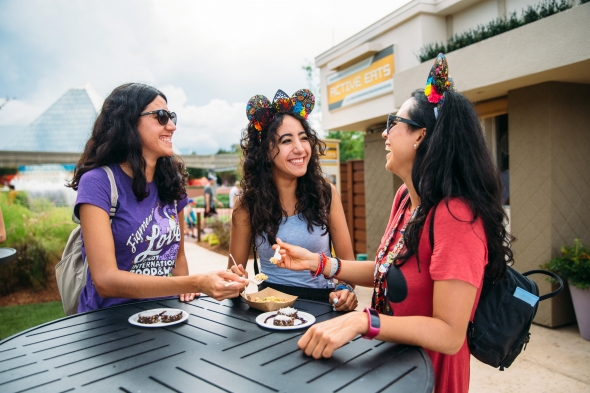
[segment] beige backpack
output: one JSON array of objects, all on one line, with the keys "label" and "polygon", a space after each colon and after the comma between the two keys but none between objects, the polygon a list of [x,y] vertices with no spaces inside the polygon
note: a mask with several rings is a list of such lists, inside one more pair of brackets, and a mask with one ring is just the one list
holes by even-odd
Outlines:
[{"label": "beige backpack", "polygon": [[[88,265],[86,260],[82,258],[81,247],[82,247],[81,228],[79,224],[71,233],[65,247],[61,260],[55,267],[55,274],[64,310],[67,315],[72,315],[77,313],[80,294],[86,283]],[[118,193],[113,173],[111,169],[107,166],[100,167],[107,173],[111,188],[111,208],[109,214],[111,218],[111,222],[115,214],[118,198]],[[78,224],[80,222],[73,214],[72,220]]]}]

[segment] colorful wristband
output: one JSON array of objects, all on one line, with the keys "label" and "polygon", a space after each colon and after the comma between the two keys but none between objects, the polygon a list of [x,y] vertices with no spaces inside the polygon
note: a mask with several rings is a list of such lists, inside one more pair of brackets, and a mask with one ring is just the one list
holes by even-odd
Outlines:
[{"label": "colorful wristband", "polygon": [[367,307],[363,310],[367,313],[369,326],[367,333],[361,336],[366,339],[372,339],[377,336],[380,332],[380,318],[378,313],[376,310]]},{"label": "colorful wristband", "polygon": [[313,272],[310,271],[311,276],[315,278],[322,274],[326,264],[327,258],[327,256],[323,253],[319,253],[319,259],[317,271]]},{"label": "colorful wristband", "polygon": [[338,258],[330,258],[331,263],[331,267],[329,275],[325,278],[331,279],[329,278],[333,278],[336,275],[339,270],[339,262]]}]

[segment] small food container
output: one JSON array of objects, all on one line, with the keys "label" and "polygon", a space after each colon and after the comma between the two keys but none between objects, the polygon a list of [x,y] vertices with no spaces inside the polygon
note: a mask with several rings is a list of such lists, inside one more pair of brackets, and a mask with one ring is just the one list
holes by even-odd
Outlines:
[{"label": "small food container", "polygon": [[[276,311],[281,308],[293,306],[297,298],[297,296],[290,295],[271,288],[266,288],[259,292],[244,294],[243,292],[241,295],[249,306],[256,309],[266,312],[272,311]],[[254,300],[257,298],[261,300],[269,297],[276,297],[280,299],[284,299],[286,302],[277,302],[269,301],[263,302]]]}]

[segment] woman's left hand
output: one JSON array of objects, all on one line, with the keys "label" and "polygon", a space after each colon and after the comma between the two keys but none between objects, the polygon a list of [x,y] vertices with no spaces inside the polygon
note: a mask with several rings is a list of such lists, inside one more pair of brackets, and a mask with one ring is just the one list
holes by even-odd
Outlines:
[{"label": "woman's left hand", "polygon": [[[332,292],[329,297],[330,299],[330,303],[333,304],[337,312],[338,311],[343,312],[355,310],[358,305],[358,300],[355,293],[345,289]],[[334,303],[334,299],[338,299],[336,303]]]},{"label": "woman's left hand", "polygon": [[353,312],[327,321],[312,325],[304,335],[299,339],[298,344],[299,348],[303,350],[307,356],[311,356],[317,359],[322,357],[327,358],[331,357],[334,351],[348,342],[359,334],[365,334],[368,330],[368,321],[365,313],[357,312]]},{"label": "woman's left hand", "polygon": [[188,302],[193,300],[197,297],[200,297],[200,293],[188,293],[184,294],[180,294],[179,296],[179,300],[184,302]]}]

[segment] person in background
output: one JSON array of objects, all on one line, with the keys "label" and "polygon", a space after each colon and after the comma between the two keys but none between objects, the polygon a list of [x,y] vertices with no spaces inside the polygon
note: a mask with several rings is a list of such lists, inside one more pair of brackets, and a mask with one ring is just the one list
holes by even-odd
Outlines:
[{"label": "person in background", "polygon": [[[237,296],[240,289],[248,285],[246,280],[230,272],[222,271],[205,274],[190,275],[184,249],[184,236],[181,226],[184,219],[183,209],[187,203],[186,188],[188,176],[182,161],[173,151],[172,139],[176,131],[176,114],[168,110],[166,96],[156,88],[140,83],[128,83],[115,88],[106,99],[94,124],[91,135],[75,168],[73,178],[68,186],[78,191],[73,213],[80,219],[82,243],[82,257],[87,258],[89,269],[85,286],[81,291],[78,312],[85,312],[129,302],[135,299],[149,299],[179,295],[180,301],[190,301],[201,291],[219,300]],[[112,171],[118,192],[118,204],[111,222],[109,215],[111,208],[111,184],[104,166]],[[236,281],[234,285],[226,286],[227,281]]]},{"label": "person in background", "polygon": [[196,238],[197,232],[196,234],[197,228],[197,219],[194,210],[195,203],[193,199],[189,199],[187,204],[184,210],[185,220],[185,236],[190,236]]},{"label": "person in background", "polygon": [[223,208],[223,203],[218,200],[215,195],[213,188],[215,184],[216,178],[210,174],[207,178],[209,183],[204,189],[205,209],[205,213],[204,215],[206,218],[211,217],[217,217],[217,213],[216,208],[214,204],[215,203],[221,208]]},{"label": "person in background", "polygon": [[14,202],[17,196],[17,192],[14,185],[11,184],[8,186],[9,188],[8,196],[9,200],[9,204],[14,204]]},{"label": "person in background", "polygon": [[7,237],[3,217],[2,210],[0,206],[0,243],[4,243],[5,242]]},{"label": "person in background", "polygon": [[513,256],[510,245],[514,239],[502,224],[506,216],[501,204],[502,186],[498,170],[487,147],[476,111],[468,99],[452,90],[446,59],[440,54],[431,70],[426,88],[415,91],[395,115],[389,115],[385,131],[386,169],[398,175],[404,182],[394,199],[389,222],[374,262],[349,261],[326,258],[318,258],[318,254],[277,240],[283,255],[277,266],[298,270],[307,270],[326,276],[333,270],[340,271],[339,277],[352,283],[374,287],[371,308],[313,325],[299,340],[298,345],[306,354],[315,358],[331,357],[335,350],[360,334],[364,337],[424,347],[432,361],[435,377],[435,392],[468,393],[470,374],[470,354],[466,334],[469,321],[473,319],[483,285],[484,273],[493,279],[503,276]]},{"label": "person in background", "polygon": [[232,212],[235,205],[235,202],[239,195],[240,191],[239,185],[239,181],[236,181],[232,187],[229,192],[229,207]]},{"label": "person in background", "polygon": [[352,259],[354,255],[342,204],[336,188],[323,179],[319,158],[325,151],[325,146],[306,120],[314,105],[314,95],[307,90],[299,90],[291,98],[279,89],[272,105],[265,96],[254,96],[247,105],[247,115],[250,120],[241,143],[243,154],[243,191],[236,202],[232,218],[230,252],[241,267],[235,267],[232,260],[228,258],[228,267],[238,274],[246,274],[245,269],[253,240],[260,258],[261,271],[269,278],[259,286],[259,290],[269,287],[300,298],[332,303],[338,311],[349,311],[357,308],[358,302],[352,286],[335,281],[336,271],[327,278],[317,275],[313,278],[308,272],[293,272],[279,269],[270,261],[274,253],[272,246],[278,237],[289,239],[293,243],[330,255],[332,242],[338,258]]}]

